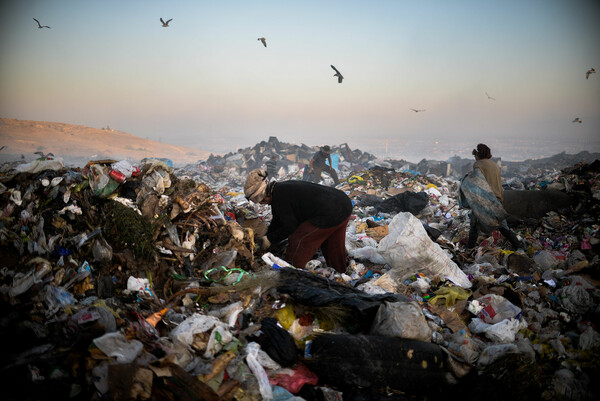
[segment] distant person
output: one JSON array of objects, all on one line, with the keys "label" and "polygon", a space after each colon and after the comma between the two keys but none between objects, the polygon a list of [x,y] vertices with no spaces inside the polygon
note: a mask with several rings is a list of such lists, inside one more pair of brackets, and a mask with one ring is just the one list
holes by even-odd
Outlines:
[{"label": "distant person", "polygon": [[322,171],[326,173],[334,180],[334,184],[337,185],[340,183],[338,176],[335,170],[332,166],[331,155],[331,149],[327,144],[314,154],[309,164],[308,169],[308,173],[311,174],[312,182],[317,183],[321,181],[322,175],[321,177]]},{"label": "distant person", "polygon": [[277,178],[277,171],[278,171],[277,167],[277,163],[278,159],[277,155],[271,155],[269,159],[265,163],[267,172],[269,177],[273,178]]},{"label": "distant person", "polygon": [[346,230],[353,206],[349,197],[341,190],[305,181],[291,180],[279,182],[269,179],[266,170],[257,169],[250,172],[247,178],[244,190],[246,198],[252,202],[271,205],[272,211],[272,220],[265,235],[257,241],[264,250],[268,249],[271,245],[289,239],[284,259],[297,268],[304,268],[320,248],[325,258],[326,264],[341,273],[346,273],[347,257],[345,245]]},{"label": "distant person", "polygon": [[[491,160],[491,150],[487,145],[479,143],[472,153],[476,160],[473,166],[473,170],[479,170],[492,191],[500,205],[491,203],[490,211],[493,208],[500,208],[504,215],[503,203],[504,195],[501,180],[501,172],[496,162]],[[473,248],[477,243],[479,232],[483,228],[479,219],[475,210],[482,210],[483,202],[486,202],[485,193],[482,192],[475,195],[476,202],[473,198],[469,201],[472,211],[470,214],[470,228],[467,243],[467,248]],[[500,221],[498,227],[487,227],[491,229],[497,228],[500,233],[509,241],[515,250],[523,246],[521,242],[513,231],[509,229],[505,216]],[[461,184],[461,192],[463,190]]]}]

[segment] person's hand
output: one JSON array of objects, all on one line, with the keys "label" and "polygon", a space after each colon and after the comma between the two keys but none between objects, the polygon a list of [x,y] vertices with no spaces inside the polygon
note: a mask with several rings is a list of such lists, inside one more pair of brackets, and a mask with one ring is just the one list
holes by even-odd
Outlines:
[{"label": "person's hand", "polygon": [[266,235],[259,238],[260,249],[262,250],[266,250],[271,247],[271,243]]}]

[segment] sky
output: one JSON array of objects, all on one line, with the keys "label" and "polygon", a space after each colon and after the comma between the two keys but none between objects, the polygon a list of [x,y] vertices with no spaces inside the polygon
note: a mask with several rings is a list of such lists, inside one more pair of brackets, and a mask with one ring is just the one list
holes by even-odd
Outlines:
[{"label": "sky", "polygon": [[[79,124],[99,128],[108,126],[143,138],[222,153],[254,145],[275,135],[281,142],[314,146],[344,144],[382,157],[443,160],[454,155],[468,157],[478,142],[489,144],[493,154],[509,161],[548,156],[559,152],[600,151],[600,3],[596,0],[448,0],[240,1],[5,0],[0,3],[0,117]],[[345,78],[339,84],[330,65],[334,65]],[[33,17],[51,28],[38,29]],[[591,67],[599,73],[584,77]],[[164,28],[159,19],[173,20]],[[265,36],[267,48],[258,41]],[[583,123],[571,122],[578,116]]]}]

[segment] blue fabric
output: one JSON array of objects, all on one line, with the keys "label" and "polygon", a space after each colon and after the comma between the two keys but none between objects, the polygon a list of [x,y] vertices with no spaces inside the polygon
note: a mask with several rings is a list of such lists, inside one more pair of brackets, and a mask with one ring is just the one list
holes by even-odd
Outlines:
[{"label": "blue fabric", "polygon": [[475,169],[462,178],[459,193],[459,208],[470,208],[476,217],[481,231],[488,233],[492,231],[499,226],[505,220],[507,213],[502,204],[495,196],[492,189],[479,169]]}]

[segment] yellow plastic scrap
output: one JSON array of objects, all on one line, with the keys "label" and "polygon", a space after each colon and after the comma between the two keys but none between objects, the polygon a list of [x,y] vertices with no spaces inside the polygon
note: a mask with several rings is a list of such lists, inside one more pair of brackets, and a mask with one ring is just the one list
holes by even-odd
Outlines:
[{"label": "yellow plastic scrap", "polygon": [[427,185],[425,189],[434,188],[437,190],[438,188],[437,186],[431,183]]},{"label": "yellow plastic scrap", "polygon": [[275,315],[277,319],[284,329],[289,330],[296,317],[293,306],[288,303],[286,306],[278,310]]},{"label": "yellow plastic scrap", "polygon": [[361,183],[361,184],[365,182],[365,181],[362,177],[354,175],[353,175],[347,179],[347,182],[351,184],[356,184]]},{"label": "yellow plastic scrap", "polygon": [[356,225],[356,231],[357,233],[361,233],[365,231],[368,227],[368,224],[365,222],[363,222]]},{"label": "yellow plastic scrap", "polygon": [[444,299],[447,309],[455,304],[457,300],[465,300],[469,298],[472,294],[472,292],[459,287],[443,287],[434,292],[435,296],[434,296],[429,299],[429,302],[435,305],[440,303],[439,300]]}]

